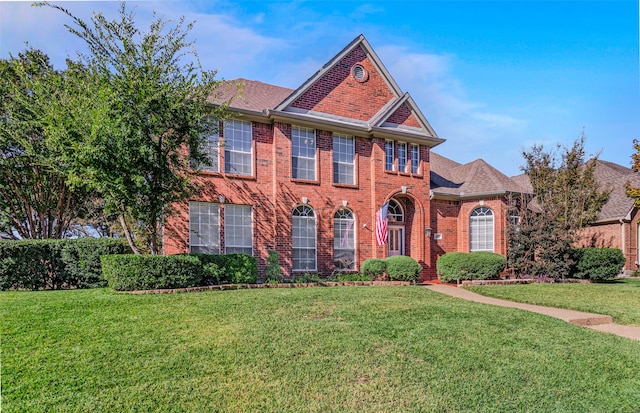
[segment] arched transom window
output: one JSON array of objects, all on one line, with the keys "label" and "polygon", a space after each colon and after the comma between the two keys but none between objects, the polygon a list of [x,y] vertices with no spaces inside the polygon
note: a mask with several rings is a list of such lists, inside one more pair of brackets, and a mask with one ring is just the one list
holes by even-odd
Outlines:
[{"label": "arched transom window", "polygon": [[401,206],[398,202],[393,199],[390,199],[388,207],[388,220],[390,223],[395,222],[404,222],[404,214],[403,210]]},{"label": "arched transom window", "polygon": [[309,206],[301,205],[294,209],[292,220],[292,239],[293,271],[314,271],[317,269],[316,258],[316,219],[314,211]]},{"label": "arched transom window", "polygon": [[491,209],[483,206],[473,209],[470,218],[470,251],[494,251],[494,215]]},{"label": "arched transom window", "polygon": [[344,270],[346,269],[351,270],[355,269],[355,220],[353,212],[345,207],[337,211],[334,215],[334,265],[336,269]]}]

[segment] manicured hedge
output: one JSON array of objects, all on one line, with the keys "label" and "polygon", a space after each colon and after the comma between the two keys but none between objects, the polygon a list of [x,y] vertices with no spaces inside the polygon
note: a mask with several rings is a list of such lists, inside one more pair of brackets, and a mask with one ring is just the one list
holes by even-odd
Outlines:
[{"label": "manicured hedge", "polygon": [[416,260],[408,256],[402,256],[393,256],[386,258],[386,271],[391,281],[413,281],[417,280],[420,274],[422,267]]},{"label": "manicured hedge", "polygon": [[156,256],[152,255],[115,255],[102,257],[103,274],[110,287],[120,291],[182,288],[218,284],[247,284],[256,282],[258,272],[256,259],[252,256],[244,254],[215,255],[211,254],[183,254],[179,255]]},{"label": "manicured hedge", "polygon": [[125,240],[108,238],[84,238],[80,239],[46,240],[0,241],[0,289],[4,290],[13,289],[26,289],[30,290],[82,288],[100,287],[106,285],[102,277],[99,256],[109,254],[123,254],[130,251]]},{"label": "manicured hedge", "polygon": [[474,252],[470,253],[456,252],[443,254],[438,260],[436,264],[437,273],[441,281],[446,282],[477,279],[479,280],[497,278],[506,266],[506,258],[502,255],[490,252]]},{"label": "manicured hedge", "polygon": [[578,248],[573,251],[574,258],[576,262],[572,276],[576,278],[587,279],[594,281],[603,281],[613,279],[620,274],[625,262],[625,258],[623,253],[620,249],[612,248]]},{"label": "manicured hedge", "polygon": [[360,271],[363,275],[376,279],[382,277],[386,272],[386,261],[383,259],[371,258],[364,261],[361,266]]},{"label": "manicured hedge", "polygon": [[104,277],[108,282],[109,287],[119,291],[181,288],[199,286],[205,277],[205,270],[199,259],[195,257],[183,255],[130,255],[109,255],[101,257],[102,268]]},{"label": "manicured hedge", "polygon": [[222,255],[208,254],[189,254],[200,260],[203,265],[214,264],[220,268],[218,272],[210,270],[211,278],[207,284],[243,284],[256,283],[258,276],[258,267],[256,258],[246,254],[235,253],[237,254],[226,254]]}]

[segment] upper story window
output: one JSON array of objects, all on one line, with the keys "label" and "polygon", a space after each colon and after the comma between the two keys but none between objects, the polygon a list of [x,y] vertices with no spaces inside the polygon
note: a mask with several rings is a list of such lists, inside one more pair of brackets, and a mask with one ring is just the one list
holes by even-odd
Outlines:
[{"label": "upper story window", "polygon": [[393,171],[395,170],[394,143],[393,141],[386,141],[385,144],[385,170],[389,171]]},{"label": "upper story window", "polygon": [[334,183],[343,184],[355,184],[355,153],[354,138],[346,135],[334,134],[333,139],[333,169]]},{"label": "upper story window", "polygon": [[314,129],[292,126],[292,176],[295,179],[310,180],[316,180],[316,138]]},{"label": "upper story window", "polygon": [[398,168],[398,171],[403,172],[407,172],[407,144],[400,141],[397,145]]},{"label": "upper story window", "polygon": [[226,204],[224,207],[224,237],[225,253],[241,253],[253,255],[253,242],[252,207],[249,205],[242,205]]},{"label": "upper story window", "polygon": [[251,122],[235,120],[228,120],[224,122],[224,155],[225,173],[249,176],[253,175],[252,136],[252,131]]},{"label": "upper story window", "polygon": [[218,254],[220,251],[220,208],[219,204],[200,202],[189,202],[189,249],[191,253],[197,253]]},{"label": "upper story window", "polygon": [[411,173],[414,174],[419,174],[420,172],[420,160],[419,145],[412,144],[410,147],[411,167]]},{"label": "upper story window", "polygon": [[200,149],[207,159],[207,163],[197,162],[193,159],[191,159],[190,164],[192,168],[198,168],[204,171],[213,172],[219,172],[219,136],[218,121],[208,117],[204,119],[207,123],[208,127],[204,137],[204,141]]},{"label": "upper story window", "polygon": [[470,252],[479,251],[494,251],[494,215],[491,209],[483,206],[473,209],[470,218]]}]

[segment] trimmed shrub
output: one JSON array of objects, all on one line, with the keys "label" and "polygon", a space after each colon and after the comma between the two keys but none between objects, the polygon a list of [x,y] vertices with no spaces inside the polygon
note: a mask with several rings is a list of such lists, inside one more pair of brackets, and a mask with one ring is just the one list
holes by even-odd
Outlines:
[{"label": "trimmed shrub", "polygon": [[382,277],[386,272],[386,261],[382,259],[371,258],[364,261],[361,266],[360,271],[363,275],[376,279]]},{"label": "trimmed shrub", "polygon": [[0,242],[0,289],[27,289],[31,290],[52,289],[86,288],[104,286],[102,279],[99,256],[105,254],[125,253],[129,250],[124,240],[102,238],[98,239],[90,238],[80,239],[4,241]]},{"label": "trimmed shrub", "polygon": [[78,288],[91,288],[104,287],[108,284],[102,275],[100,257],[102,255],[125,254],[132,252],[131,251],[125,239],[104,238],[95,239],[87,238],[81,238],[83,239],[67,240],[70,242],[64,242],[61,255],[67,278],[67,282]]},{"label": "trimmed shrub", "polygon": [[204,277],[204,267],[198,258],[186,255],[131,255],[107,255],[101,257],[102,269],[105,278],[108,282],[109,287],[119,291],[180,288],[200,286]]},{"label": "trimmed shrub", "polygon": [[420,274],[422,267],[416,260],[408,256],[393,256],[386,258],[386,271],[391,281],[413,281],[417,280]]},{"label": "trimmed shrub", "polygon": [[255,257],[245,254],[236,253],[232,254],[219,255],[213,254],[187,254],[197,258],[205,268],[206,266],[214,263],[220,270],[215,271],[209,266],[210,272],[207,276],[211,282],[207,283],[214,284],[240,284],[257,283],[258,271],[257,261]]},{"label": "trimmed shrub", "polygon": [[620,274],[625,262],[625,258],[623,253],[620,249],[612,248],[576,248],[573,252],[574,258],[576,262],[572,276],[576,278],[587,279],[594,281],[603,281],[613,279]]},{"label": "trimmed shrub", "polygon": [[271,283],[279,283],[281,276],[281,268],[279,262],[279,255],[277,251],[269,250],[268,255],[267,262],[268,264],[265,271],[267,277],[267,281]]},{"label": "trimmed shrub", "polygon": [[437,273],[441,281],[446,282],[477,279],[480,280],[498,278],[500,274],[506,266],[506,258],[502,255],[490,252],[475,252],[469,253],[457,252],[453,252],[442,255],[438,260],[436,264]]}]

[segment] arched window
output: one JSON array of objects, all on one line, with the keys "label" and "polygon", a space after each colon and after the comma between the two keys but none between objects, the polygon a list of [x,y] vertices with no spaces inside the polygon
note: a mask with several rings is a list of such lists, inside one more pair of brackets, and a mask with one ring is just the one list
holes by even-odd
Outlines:
[{"label": "arched window", "polygon": [[294,209],[292,220],[292,237],[293,271],[314,271],[317,269],[316,260],[316,218],[313,209],[305,205],[301,205]]},{"label": "arched window", "polygon": [[391,224],[391,222],[404,222],[404,213],[402,208],[400,204],[395,200],[391,199],[388,206],[388,220]]},{"label": "arched window", "polygon": [[470,221],[470,251],[494,251],[494,215],[491,209],[484,207],[478,207],[471,212]]},{"label": "arched window", "polygon": [[355,220],[353,212],[345,207],[337,211],[334,215],[334,265],[336,269],[345,270],[351,270],[355,269]]}]

